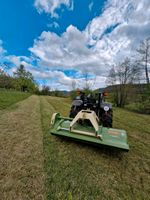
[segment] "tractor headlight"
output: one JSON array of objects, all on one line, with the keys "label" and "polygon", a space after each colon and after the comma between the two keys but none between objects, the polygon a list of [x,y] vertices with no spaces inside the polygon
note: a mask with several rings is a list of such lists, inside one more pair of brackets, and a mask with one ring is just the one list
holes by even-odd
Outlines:
[{"label": "tractor headlight", "polygon": [[106,111],[106,113],[109,109],[109,107],[108,106],[104,106],[104,111]]}]

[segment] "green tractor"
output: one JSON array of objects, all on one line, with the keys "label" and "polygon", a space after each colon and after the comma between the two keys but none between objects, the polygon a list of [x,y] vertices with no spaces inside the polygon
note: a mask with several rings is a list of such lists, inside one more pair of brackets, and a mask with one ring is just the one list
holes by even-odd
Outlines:
[{"label": "green tractor", "polygon": [[75,140],[79,140],[85,142],[93,143],[95,144],[104,145],[121,149],[127,151],[129,150],[129,146],[127,142],[127,135],[125,130],[112,128],[113,121],[113,117],[112,104],[104,101],[106,100],[104,100],[105,93],[98,93],[95,97],[91,94],[87,95],[86,97],[85,94],[81,92],[73,101],[71,107],[69,117],[63,117],[58,113],[54,113],[52,116],[51,123],[52,127],[50,132],[55,135],[67,137],[71,138]]}]

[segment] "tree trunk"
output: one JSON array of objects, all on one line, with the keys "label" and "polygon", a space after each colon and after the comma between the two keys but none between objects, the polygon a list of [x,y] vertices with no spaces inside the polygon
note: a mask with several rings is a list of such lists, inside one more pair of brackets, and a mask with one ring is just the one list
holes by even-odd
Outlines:
[{"label": "tree trunk", "polygon": [[145,63],[145,67],[146,81],[149,86],[149,80],[148,69],[147,65],[148,61],[148,48],[146,51],[146,58]]},{"label": "tree trunk", "polygon": [[145,64],[145,68],[146,80],[147,84],[149,84],[150,83],[149,78],[148,72],[147,63]]}]

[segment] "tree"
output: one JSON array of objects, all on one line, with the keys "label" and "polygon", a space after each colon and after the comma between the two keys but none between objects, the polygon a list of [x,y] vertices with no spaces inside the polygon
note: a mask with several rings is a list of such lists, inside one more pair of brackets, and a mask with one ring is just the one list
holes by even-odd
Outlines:
[{"label": "tree", "polygon": [[83,77],[84,75],[84,79],[85,85],[84,83],[83,89],[86,95],[87,94],[93,89],[96,79],[96,75],[93,79],[93,75],[92,77],[91,75],[86,68],[85,70],[84,68]]},{"label": "tree", "polygon": [[72,80],[71,87],[73,88],[71,88],[73,91],[76,90],[76,81],[74,80]]},{"label": "tree", "polygon": [[15,73],[14,71],[15,82],[15,86],[17,90],[18,89],[24,92],[27,91],[32,92],[30,91],[35,91],[36,89],[36,85],[34,81],[32,73],[31,73],[28,71],[26,71],[24,65],[20,65],[17,69]]},{"label": "tree", "polygon": [[150,84],[149,75],[149,70],[148,65],[150,65],[150,37],[148,37],[148,38],[141,42],[139,49],[137,49],[137,51],[139,55],[139,60],[138,60],[141,66],[144,66],[145,73],[146,79],[146,83],[149,84]]},{"label": "tree", "polygon": [[116,106],[120,107],[124,107],[125,103],[126,104],[128,93],[129,88],[130,84],[131,84],[136,81],[139,75],[139,69],[137,66],[137,65],[130,63],[132,62],[128,59],[130,58],[126,58],[123,62],[116,66],[113,66],[110,71],[108,77],[108,83],[113,86],[113,99]]},{"label": "tree", "polygon": [[70,93],[71,99],[74,99],[76,96],[76,81],[74,80],[72,80],[71,87],[71,92]]},{"label": "tree", "polygon": [[18,78],[23,78],[28,79],[33,81],[34,80],[33,77],[32,73],[31,73],[28,71],[26,71],[24,65],[20,65],[17,69],[17,70],[18,71],[14,72],[14,76]]},{"label": "tree", "polygon": [[50,87],[45,85],[44,86],[43,84],[42,89],[40,93],[40,94],[45,95],[50,95]]},{"label": "tree", "polygon": [[0,70],[0,88],[10,89],[13,88],[13,78],[7,74],[1,69]]}]

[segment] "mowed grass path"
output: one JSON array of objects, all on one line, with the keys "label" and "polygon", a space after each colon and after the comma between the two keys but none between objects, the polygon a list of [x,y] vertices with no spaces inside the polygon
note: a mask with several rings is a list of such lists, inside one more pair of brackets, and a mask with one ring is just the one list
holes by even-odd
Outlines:
[{"label": "mowed grass path", "polygon": [[35,199],[40,200],[44,199],[44,178],[43,163],[44,159],[43,152],[43,135],[41,127],[40,101],[38,96],[32,96],[27,99],[18,103],[11,107],[5,110],[0,110],[0,199],[5,200],[18,200]]},{"label": "mowed grass path", "polygon": [[150,150],[149,146],[150,136],[150,116],[146,115],[141,115],[120,109],[114,109],[114,127],[127,129],[130,147],[130,151],[126,153],[102,147],[100,148],[89,145],[76,142],[50,135],[50,120],[53,112],[60,112],[63,116],[68,116],[70,105],[70,100],[62,98],[52,97],[43,97],[33,96],[19,103],[18,103],[7,109],[0,111],[0,141],[1,149],[0,182],[0,195],[1,199],[39,199],[62,200],[103,200],[145,199],[149,199],[150,169]]}]

